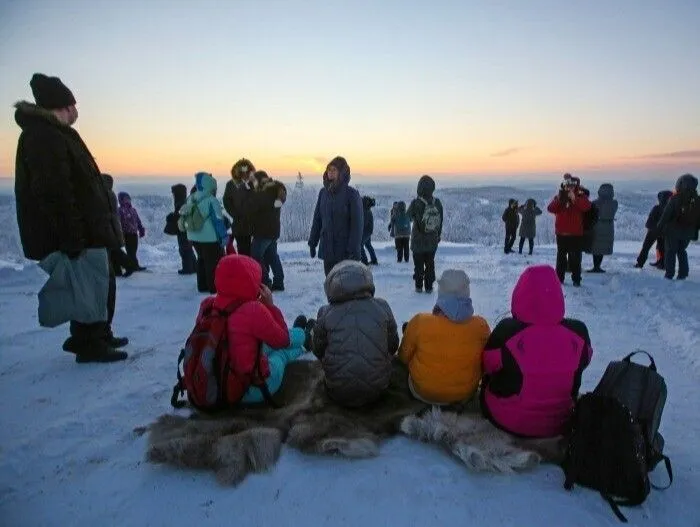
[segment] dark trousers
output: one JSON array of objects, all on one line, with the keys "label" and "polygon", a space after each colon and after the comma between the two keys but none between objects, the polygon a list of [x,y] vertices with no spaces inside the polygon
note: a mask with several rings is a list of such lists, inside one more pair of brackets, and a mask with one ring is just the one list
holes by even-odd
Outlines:
[{"label": "dark trousers", "polygon": [[425,253],[413,253],[414,265],[414,274],[413,276],[416,288],[419,289],[425,287],[426,290],[432,290],[433,284],[435,280],[435,251],[431,252]]},{"label": "dark trousers", "polygon": [[329,276],[328,275],[335,265],[336,265],[341,262],[340,261],[336,261],[324,260],[324,272],[325,276]]},{"label": "dark trousers", "polygon": [[602,255],[592,255],[593,265],[593,269],[600,269],[604,256]]},{"label": "dark trousers", "polygon": [[395,244],[397,255],[397,261],[399,262],[403,261],[408,262],[409,260],[409,254],[410,238],[395,238]]},{"label": "dark trousers", "polygon": [[572,276],[573,283],[580,283],[581,279],[582,248],[583,236],[561,236],[557,235],[557,251],[556,272],[561,282],[563,282],[568,267]]},{"label": "dark trousers", "polygon": [[192,274],[197,271],[197,260],[191,243],[187,238],[186,233],[179,232],[177,236],[178,248],[181,259],[183,273]]},{"label": "dark trousers", "polygon": [[[531,255],[533,254],[534,242],[534,238],[527,238],[527,239],[529,246],[529,254]],[[522,237],[520,238],[519,247],[519,253],[522,254],[526,238]]]},{"label": "dark trousers", "polygon": [[248,235],[241,236],[237,235],[234,237],[236,244],[236,249],[238,254],[249,256],[252,256],[252,236]]},{"label": "dark trousers", "polygon": [[136,268],[134,263],[130,257],[120,248],[118,249],[111,249],[109,252],[110,263],[116,276],[122,276],[123,272],[134,271]]},{"label": "dark trousers", "polygon": [[648,230],[644,239],[643,244],[637,259],[637,263],[642,266],[647,262],[648,254],[655,242],[657,246],[657,252],[659,253],[657,261],[660,262],[664,262],[664,256],[665,250],[663,237],[658,237],[655,230]]},{"label": "dark trousers", "polygon": [[[252,242],[252,257],[262,266],[262,279],[264,284],[269,287],[272,285],[277,286],[284,286],[284,273],[277,249],[277,240],[271,239],[254,238]],[[269,275],[270,270],[272,270],[273,278],[271,282]]]},{"label": "dark trousers", "polygon": [[504,248],[504,252],[507,253],[511,252],[516,239],[517,235],[515,230],[506,229]]},{"label": "dark trousers", "polygon": [[665,276],[668,278],[673,278],[676,267],[676,258],[678,261],[678,278],[683,279],[687,277],[689,273],[689,265],[687,251],[690,241],[668,236],[665,239]]},{"label": "dark trousers", "polygon": [[214,280],[216,267],[219,261],[224,255],[224,250],[218,242],[203,243],[201,242],[193,242],[194,249],[197,255],[197,283],[198,291],[202,293],[208,292],[212,294],[216,294],[215,282]]},{"label": "dark trousers", "polygon": [[111,325],[115,314],[116,296],[116,281],[114,271],[110,262],[108,266],[109,270],[109,275],[107,305],[107,321],[86,324],[75,321],[70,321],[70,334],[74,342],[79,345],[93,342],[96,340],[107,339],[112,337]]},{"label": "dark trousers", "polygon": [[[362,240],[361,251],[361,260],[366,266],[368,263],[372,263],[376,264],[377,262],[376,254],[371,243],[371,236]],[[367,257],[368,252],[369,254],[369,262]],[[366,254],[365,249],[368,250]]]},{"label": "dark trousers", "polygon": [[125,245],[126,253],[136,266],[138,268],[140,265],[138,261],[137,254],[138,249],[139,239],[137,234],[128,233],[124,233]]}]

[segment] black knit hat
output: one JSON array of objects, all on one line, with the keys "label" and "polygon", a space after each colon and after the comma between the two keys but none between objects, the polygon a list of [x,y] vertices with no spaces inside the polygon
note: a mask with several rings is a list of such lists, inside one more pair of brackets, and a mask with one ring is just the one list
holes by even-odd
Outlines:
[{"label": "black knit hat", "polygon": [[40,107],[51,110],[70,107],[75,105],[76,101],[70,89],[57,77],[49,77],[40,73],[35,73],[30,82],[30,86],[37,105]]}]

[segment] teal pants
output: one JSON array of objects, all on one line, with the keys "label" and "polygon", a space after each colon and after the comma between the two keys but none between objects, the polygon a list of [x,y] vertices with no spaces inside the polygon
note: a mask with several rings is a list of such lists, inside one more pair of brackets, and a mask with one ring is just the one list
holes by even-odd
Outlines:
[{"label": "teal pants", "polygon": [[[289,330],[290,346],[284,349],[273,349],[266,345],[263,345],[262,352],[267,356],[270,370],[270,375],[266,381],[269,392],[272,394],[276,393],[281,387],[284,376],[284,371],[288,363],[300,358],[306,351],[303,347],[305,336],[304,330],[299,328],[293,328]],[[240,400],[244,403],[258,403],[264,401],[264,397],[262,392],[259,388],[251,386]]]}]

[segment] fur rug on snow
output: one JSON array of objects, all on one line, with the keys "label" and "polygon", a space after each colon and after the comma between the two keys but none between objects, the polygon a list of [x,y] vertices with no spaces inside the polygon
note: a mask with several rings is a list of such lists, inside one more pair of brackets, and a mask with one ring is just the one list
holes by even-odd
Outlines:
[{"label": "fur rug on snow", "polygon": [[141,433],[149,432],[146,458],[149,462],[185,468],[212,470],[221,484],[237,485],[250,473],[267,471],[277,463],[283,443],[309,454],[338,455],[349,458],[365,458],[378,456],[380,442],[385,438],[402,433],[425,442],[433,442],[446,448],[472,469],[502,472],[523,470],[539,463],[543,456],[499,431],[479,415],[460,415],[448,412],[428,411],[428,405],[412,398],[407,383],[407,369],[396,360],[389,389],[382,399],[371,406],[356,410],[340,407],[326,396],[320,362],[303,360],[291,363],[287,368],[282,388],[273,396],[282,408],[275,409],[265,404],[241,406],[231,413],[214,417],[194,413],[189,417],[166,414],[147,427],[136,430]]}]

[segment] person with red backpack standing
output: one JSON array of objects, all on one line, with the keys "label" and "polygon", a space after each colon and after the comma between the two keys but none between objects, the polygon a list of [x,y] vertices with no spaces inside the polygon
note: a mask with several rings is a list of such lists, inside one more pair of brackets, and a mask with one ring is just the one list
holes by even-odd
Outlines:
[{"label": "person with red backpack standing", "polygon": [[[259,263],[248,256],[238,254],[223,257],[215,270],[216,294],[205,299],[201,304],[195,326],[180,357],[185,375],[178,374],[178,382],[173,391],[172,406],[181,407],[184,403],[177,401],[178,394],[187,391],[189,401],[197,409],[203,411],[219,411],[241,402],[248,403],[266,402],[273,404],[272,396],[281,386],[287,364],[299,358],[309,349],[314,321],[299,316],[290,332],[280,310],[274,304],[270,290],[262,284],[262,269]],[[215,354],[205,353],[212,348],[216,350]]]}]

